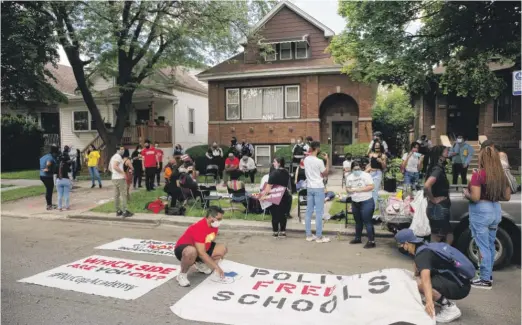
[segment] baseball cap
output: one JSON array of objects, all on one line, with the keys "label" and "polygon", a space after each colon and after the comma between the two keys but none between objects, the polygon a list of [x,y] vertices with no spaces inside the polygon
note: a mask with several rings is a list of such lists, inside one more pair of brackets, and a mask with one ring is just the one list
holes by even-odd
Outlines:
[{"label": "baseball cap", "polygon": [[395,236],[396,241],[401,244],[408,243],[419,243],[423,242],[423,239],[416,237],[412,230],[408,228],[407,229],[403,229],[398,232]]}]

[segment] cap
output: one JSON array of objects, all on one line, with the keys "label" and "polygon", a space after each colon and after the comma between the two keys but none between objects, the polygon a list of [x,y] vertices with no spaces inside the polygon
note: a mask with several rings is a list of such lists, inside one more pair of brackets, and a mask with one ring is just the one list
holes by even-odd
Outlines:
[{"label": "cap", "polygon": [[191,159],[189,155],[187,154],[185,154],[181,156],[181,160],[184,161],[191,161]]},{"label": "cap", "polygon": [[486,140],[480,144],[482,150],[483,149],[486,147],[495,145],[494,144],[493,141],[488,139],[489,140]]},{"label": "cap", "polygon": [[408,242],[409,243],[419,243],[423,242],[423,239],[416,237],[412,229],[406,228],[408,229],[403,229],[398,232],[395,236],[396,241],[401,244]]}]

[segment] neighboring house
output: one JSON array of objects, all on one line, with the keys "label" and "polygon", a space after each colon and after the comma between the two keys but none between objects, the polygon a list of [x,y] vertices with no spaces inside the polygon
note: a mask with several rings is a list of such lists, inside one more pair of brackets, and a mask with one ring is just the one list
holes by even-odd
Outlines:
[{"label": "neighboring house", "polygon": [[[222,144],[228,144],[231,138],[245,139],[254,145],[256,163],[266,166],[270,164],[276,150],[295,142],[298,136],[311,136],[325,144],[331,142],[333,152],[342,155],[345,146],[359,141],[369,142],[372,134],[371,111],[378,86],[354,82],[347,75],[341,74],[341,68],[325,50],[329,44],[334,32],[290,2],[282,0],[254,27],[258,37],[242,41],[243,52],[199,74],[198,79],[209,83],[209,143],[216,141]],[[265,51],[270,46],[273,51]]]},{"label": "neighboring house", "polygon": [[[512,74],[515,65],[492,62],[489,66],[491,70],[504,78],[507,86],[504,91],[498,98],[479,105],[474,103],[474,99],[469,97],[458,97],[452,94],[444,95],[438,90],[433,94],[427,94],[413,98],[418,117],[415,133],[419,135],[427,135],[433,144],[440,144],[449,145],[459,134],[465,136],[471,144],[478,148],[479,142],[488,139],[503,147],[508,155],[512,168],[518,169],[521,161],[520,145],[521,137],[521,105],[520,96],[512,96]],[[446,70],[442,65],[434,69],[434,74],[442,74]],[[433,85],[436,90],[438,85]],[[473,164],[477,163],[476,157]]]}]

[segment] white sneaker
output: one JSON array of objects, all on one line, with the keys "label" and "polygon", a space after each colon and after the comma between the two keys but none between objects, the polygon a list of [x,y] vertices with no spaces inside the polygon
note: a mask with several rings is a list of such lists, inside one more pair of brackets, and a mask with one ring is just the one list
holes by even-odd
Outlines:
[{"label": "white sneaker", "polygon": [[311,242],[317,240],[317,237],[314,235],[310,235],[312,236],[307,236],[306,239],[306,241]]},{"label": "white sneaker", "polygon": [[436,322],[441,323],[448,323],[453,321],[457,319],[461,316],[461,312],[459,308],[455,305],[457,304],[451,303],[453,304],[449,305],[442,306],[440,311],[436,316]]},{"label": "white sneaker", "polygon": [[323,236],[321,237],[316,239],[316,243],[326,243],[330,242],[330,238]]},{"label": "white sneaker", "polygon": [[187,277],[187,274],[185,273],[179,273],[177,277],[176,278],[178,283],[181,287],[185,287],[190,286],[190,283]]},{"label": "white sneaker", "polygon": [[212,273],[212,269],[211,269],[204,263],[200,262],[196,262],[194,265],[198,272],[203,273],[207,275],[211,274]]}]

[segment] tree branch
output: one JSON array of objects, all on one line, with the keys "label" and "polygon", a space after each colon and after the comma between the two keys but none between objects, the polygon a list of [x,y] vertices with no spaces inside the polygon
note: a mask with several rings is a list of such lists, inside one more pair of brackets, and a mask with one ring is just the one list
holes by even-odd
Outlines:
[{"label": "tree branch", "polygon": [[[152,24],[150,32],[147,40],[143,46],[139,51],[136,57],[133,60],[131,56],[132,61],[132,65],[134,66],[141,60],[148,50],[153,40],[157,38],[155,37],[156,31],[156,29],[159,22],[164,13],[162,12],[158,12]],[[158,6],[159,8],[159,3]]]}]

